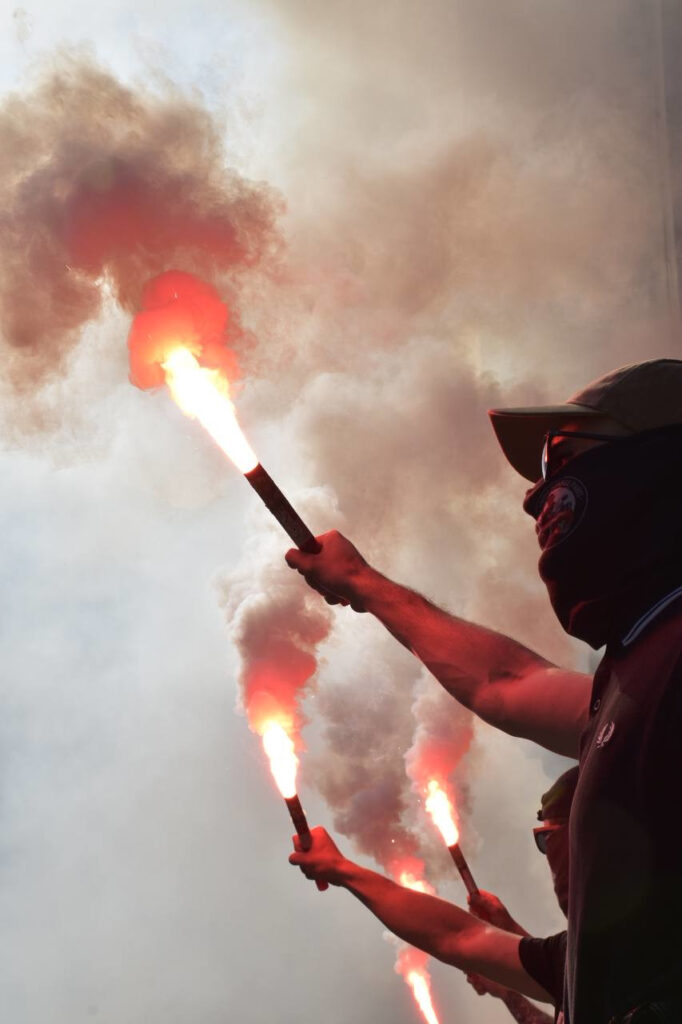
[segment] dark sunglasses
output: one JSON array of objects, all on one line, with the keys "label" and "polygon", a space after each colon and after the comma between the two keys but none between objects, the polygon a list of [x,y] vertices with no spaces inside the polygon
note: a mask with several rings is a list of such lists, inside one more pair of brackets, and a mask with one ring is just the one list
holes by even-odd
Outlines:
[{"label": "dark sunglasses", "polygon": [[549,430],[545,436],[541,459],[541,468],[542,480],[545,481],[553,474],[552,461],[552,443],[555,438],[560,437],[575,438],[592,440],[607,443],[612,443],[621,440],[627,439],[626,436],[615,436],[569,430],[559,430]]},{"label": "dark sunglasses", "polygon": [[546,855],[547,851],[547,839],[550,834],[566,827],[567,821],[558,821],[556,822],[546,821],[533,829],[533,834],[536,846],[541,853]]}]

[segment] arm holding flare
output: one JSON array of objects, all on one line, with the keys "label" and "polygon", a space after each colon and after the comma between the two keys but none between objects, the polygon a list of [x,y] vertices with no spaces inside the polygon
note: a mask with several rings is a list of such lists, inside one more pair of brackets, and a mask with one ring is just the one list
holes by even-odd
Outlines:
[{"label": "arm holding flare", "polygon": [[523,968],[519,956],[520,937],[501,930],[481,921],[455,905],[435,897],[406,888],[345,858],[324,829],[318,827],[311,830],[312,844],[310,850],[304,852],[299,841],[294,836],[295,853],[290,856],[290,863],[299,866],[307,878],[345,888],[367,907],[383,924],[401,939],[442,961],[465,971],[479,973],[507,987],[546,1002],[551,1000],[547,992],[538,985]]},{"label": "arm holding flare", "polygon": [[[480,997],[487,994],[502,1001],[514,1019],[521,1024],[552,1024],[552,1018],[518,992],[498,984],[476,973],[469,973],[466,978]],[[507,909],[497,896],[484,890],[480,890],[469,896],[469,909],[476,917],[503,930],[523,937],[530,934],[514,920]]]},{"label": "arm holding flare", "polygon": [[323,592],[328,603],[349,603],[354,610],[371,612],[403,645],[410,649],[453,697],[483,720],[509,734],[529,739],[556,753],[577,758],[580,736],[587,721],[592,681],[590,675],[562,669],[508,636],[445,612],[415,592],[388,579],[370,566],[354,546],[336,530],[317,537],[321,553],[313,555],[290,549],[285,558],[290,566],[300,572],[314,589]]}]

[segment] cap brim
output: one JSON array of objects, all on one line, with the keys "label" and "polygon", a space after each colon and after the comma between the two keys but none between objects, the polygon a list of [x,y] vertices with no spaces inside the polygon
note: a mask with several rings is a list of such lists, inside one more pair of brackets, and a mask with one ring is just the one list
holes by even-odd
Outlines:
[{"label": "cap brim", "polygon": [[603,414],[586,406],[570,403],[566,403],[562,405],[524,408],[495,409],[488,412],[497,438],[508,461],[519,474],[533,483],[540,479],[542,450],[545,437],[548,431],[561,428],[562,424],[573,419],[588,419],[603,416]]}]

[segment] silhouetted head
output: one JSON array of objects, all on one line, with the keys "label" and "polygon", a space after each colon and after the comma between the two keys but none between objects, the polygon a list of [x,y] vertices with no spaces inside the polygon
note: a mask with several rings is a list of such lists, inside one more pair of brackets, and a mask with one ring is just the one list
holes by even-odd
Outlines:
[{"label": "silhouetted head", "polygon": [[493,409],[489,414],[497,438],[507,459],[516,471],[534,484],[547,475],[547,467],[543,459],[543,452],[554,456],[554,471],[561,464],[600,441],[599,437],[576,437],[565,441],[560,432],[606,435],[605,440],[611,437],[637,435],[670,426],[682,424],[682,359],[653,359],[645,362],[623,366],[593,381],[566,401],[557,405]]},{"label": "silhouetted head", "polygon": [[563,913],[567,915],[568,905],[569,863],[568,825],[571,805],[578,778],[578,767],[576,766],[560,776],[546,793],[541,798],[541,807],[537,814],[540,824],[534,830],[534,837],[539,850],[546,855],[552,875],[554,890]]}]

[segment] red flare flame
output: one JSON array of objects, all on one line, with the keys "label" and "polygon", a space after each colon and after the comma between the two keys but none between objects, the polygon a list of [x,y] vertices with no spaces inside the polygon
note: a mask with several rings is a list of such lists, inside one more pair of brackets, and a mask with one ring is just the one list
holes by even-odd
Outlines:
[{"label": "red flare flame", "polygon": [[240,428],[230,397],[230,384],[238,375],[236,358],[227,345],[228,309],[213,287],[190,274],[177,271],[169,271],[148,282],[143,291],[142,308],[135,317],[129,334],[130,376],[132,383],[145,390],[167,384],[174,400],[185,414],[200,421],[209,434],[243,473],[256,467],[258,460]]},{"label": "red flare flame", "polygon": [[459,834],[455,819],[454,805],[443,786],[435,779],[431,779],[427,784],[425,806],[434,823],[441,833],[445,842],[448,847],[455,845],[459,839]]},{"label": "red flare flame", "polygon": [[296,795],[296,778],[299,761],[296,755],[294,742],[286,728],[280,721],[270,720],[262,728],[262,743],[269,760],[273,777],[282,796],[286,799]]},{"label": "red flare flame", "polygon": [[[428,959],[428,955],[413,947],[404,945],[399,952],[396,962],[395,969],[406,981],[427,1024],[440,1024],[432,1002],[430,976],[426,966]],[[415,891],[435,896],[435,890],[422,876],[423,862],[415,858],[408,858],[394,865],[393,872],[395,879],[402,885]]]},{"label": "red flare flame", "polygon": [[406,980],[412,991],[416,1002],[427,1024],[439,1024],[439,1019],[435,1011],[432,1000],[430,978],[429,973],[425,970],[411,970],[406,976]]},{"label": "red flare flame", "polygon": [[395,967],[396,972],[403,976],[411,991],[418,1007],[427,1024],[439,1024],[439,1020],[433,1004],[431,989],[431,980],[426,965],[428,959],[427,954],[410,946],[406,946],[400,952]]},{"label": "red flare flame", "polygon": [[144,390],[162,386],[165,382],[164,364],[173,350],[182,347],[194,355],[203,367],[221,371],[225,380],[236,380],[239,374],[236,357],[227,344],[227,331],[229,320],[229,309],[212,286],[191,274],[179,271],[168,271],[147,282],[143,290],[140,310],[134,318],[128,340],[130,359],[130,379],[134,385]]},{"label": "red flare flame", "polygon": [[394,872],[394,876],[400,885],[418,892],[435,895],[435,889],[422,876],[423,863],[415,858],[410,858],[395,867]]}]

